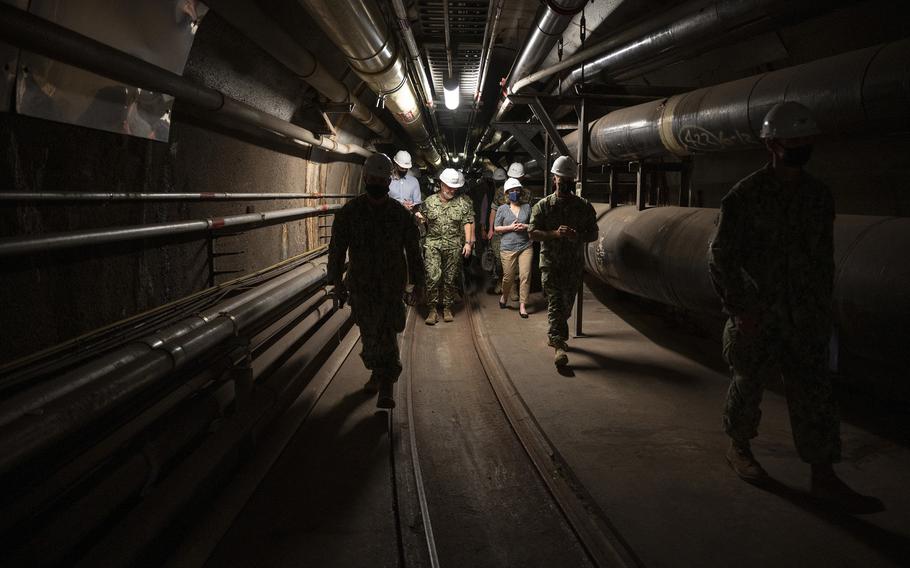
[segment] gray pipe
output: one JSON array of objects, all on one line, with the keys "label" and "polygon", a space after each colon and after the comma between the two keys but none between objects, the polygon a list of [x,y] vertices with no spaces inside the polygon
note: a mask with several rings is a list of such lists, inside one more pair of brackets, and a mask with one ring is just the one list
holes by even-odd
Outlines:
[{"label": "gray pipe", "polygon": [[[205,356],[233,337],[250,333],[276,312],[301,299],[308,290],[325,280],[326,265],[323,259],[317,262],[308,263],[232,299],[223,302],[205,314],[187,319],[155,335],[127,345],[101,359],[90,362],[34,389],[28,390],[2,403],[0,441],[0,472],[6,472],[69,434],[104,415],[117,405],[133,397],[144,389]],[[39,415],[25,415],[38,409],[43,410]]]},{"label": "gray pipe", "polygon": [[392,4],[398,21],[400,31],[408,50],[412,66],[417,74],[424,104],[432,113],[434,106],[433,91],[426,71],[420,57],[420,51],[410,26],[410,21],[403,0],[392,0]]},{"label": "gray pipe", "polygon": [[[669,207],[652,208],[639,212],[636,207],[622,206],[611,210],[605,205],[597,205],[601,238],[586,248],[586,265],[588,272],[615,288],[662,303],[700,312],[720,313],[720,305],[707,270],[707,247],[715,229],[716,209]],[[842,345],[852,352],[880,360],[906,359],[906,346],[910,339],[905,320],[910,311],[910,272],[907,268],[906,251],[910,249],[910,218],[838,215],[835,222],[835,259],[834,316]]]},{"label": "gray pipe", "polygon": [[419,147],[425,159],[435,168],[443,161],[434,147],[413,86],[407,76],[405,59],[401,53],[375,0],[299,0],[314,20],[347,58],[350,66],[386,104],[396,119]]},{"label": "gray pipe", "polygon": [[4,192],[0,191],[0,202],[7,201],[17,202],[26,201],[142,201],[235,201],[313,199],[337,199],[356,198],[355,194],[283,193],[237,193],[227,192],[177,193],[124,193],[106,192],[102,193],[88,192]]},{"label": "gray pipe", "polygon": [[268,130],[301,143],[318,147],[341,154],[356,154],[368,157],[373,153],[357,145],[340,143],[318,136],[310,131],[280,119],[244,103],[231,98],[216,90],[197,84],[186,78],[156,66],[80,34],[16,8],[0,2],[0,37],[13,45],[104,76],[116,81],[171,95],[201,111],[218,113],[246,125],[251,125]]},{"label": "gray pipe", "polygon": [[[866,131],[898,131],[910,128],[910,68],[905,63],[910,60],[910,38],[891,43],[849,52],[808,63],[717,85],[611,112],[590,124],[589,158],[592,164],[614,161],[628,161],[669,154],[677,156],[761,147],[759,133],[764,115],[773,105],[786,100],[799,101],[811,109],[823,132],[827,134]],[[578,136],[577,130],[563,138],[574,152]]]},{"label": "gray pipe", "polygon": [[[521,50],[515,61],[506,81],[505,93],[513,93],[515,81],[531,72],[550,51],[562,35],[574,16],[585,7],[587,0],[547,0]],[[501,121],[503,117],[511,108],[512,104],[507,98],[503,98],[500,102],[492,122]],[[491,134],[492,126],[488,126],[478,142],[478,149]]]},{"label": "gray pipe", "polygon": [[257,228],[320,215],[340,210],[341,205],[324,205],[317,207],[308,207],[222,217],[214,217],[197,220],[161,223],[91,230],[86,230],[57,233],[36,237],[27,236],[0,239],[0,257],[51,251],[88,246],[182,234],[205,233],[215,230],[229,227],[240,228]]},{"label": "gray pipe", "polygon": [[329,73],[310,52],[301,46],[272,19],[267,16],[255,3],[247,0],[212,0],[207,3],[211,9],[281,63],[292,72],[315,89],[328,100],[337,103],[353,103],[353,108],[350,115],[381,137],[390,140],[395,136],[384,123],[355,95],[344,84]]}]

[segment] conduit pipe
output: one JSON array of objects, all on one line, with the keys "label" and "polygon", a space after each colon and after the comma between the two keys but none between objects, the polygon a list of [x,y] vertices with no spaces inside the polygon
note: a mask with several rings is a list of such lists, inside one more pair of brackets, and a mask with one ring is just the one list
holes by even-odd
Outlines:
[{"label": "conduit pipe", "polygon": [[433,91],[426,71],[420,57],[420,51],[410,26],[410,21],[403,0],[392,0],[392,4],[398,21],[400,31],[408,50],[412,66],[417,74],[423,101],[426,108],[432,111],[434,107]]},{"label": "conduit pipe", "polygon": [[7,201],[19,202],[24,201],[229,201],[240,200],[244,201],[267,200],[319,199],[349,199],[359,196],[354,194],[287,193],[236,193],[212,192],[190,193],[155,193],[77,192],[0,192],[0,202]]},{"label": "conduit pipe", "polygon": [[[707,249],[715,229],[717,209],[668,207],[653,208],[642,211],[630,206],[621,206],[611,210],[605,205],[597,204],[600,238],[586,248],[586,267],[588,272],[614,288],[662,303],[700,312],[720,313],[720,304],[711,282],[707,267]],[[906,359],[906,349],[910,336],[905,320],[910,310],[910,272],[906,260],[906,251],[910,249],[910,218],[837,215],[834,228],[835,260],[834,315],[841,343],[852,352],[880,360]]]},{"label": "conduit pipe", "polygon": [[[516,81],[533,71],[553,47],[562,35],[574,16],[583,9],[588,0],[546,0],[539,17],[535,20],[535,25],[515,61],[505,83],[504,94],[514,93],[513,85]],[[500,102],[492,122],[500,122],[512,105],[508,98],[503,98]],[[478,147],[482,146],[491,132],[492,126],[489,126],[480,139]]]},{"label": "conduit pipe", "polygon": [[223,228],[250,228],[267,226],[334,212],[341,209],[342,205],[323,205],[318,207],[308,207],[222,217],[211,217],[205,219],[86,230],[55,233],[37,237],[13,237],[0,239],[0,258],[10,256],[105,244],[183,234],[204,233]]},{"label": "conduit pipe", "polygon": [[395,118],[419,147],[425,160],[435,167],[441,165],[442,159],[434,147],[413,86],[407,75],[405,60],[375,0],[299,0],[313,19],[346,57],[351,67],[370,87],[392,112]]},{"label": "conduit pipe", "polygon": [[268,53],[301,79],[310,85],[331,102],[354,104],[350,114],[383,139],[391,139],[395,136],[388,127],[344,84],[329,73],[310,52],[299,44],[272,19],[267,16],[255,3],[247,0],[211,0],[206,2],[211,9]]},{"label": "conduit pipe", "polygon": [[156,334],[131,343],[104,357],[81,366],[59,377],[4,401],[0,407],[0,473],[6,472],[80,428],[105,415],[117,405],[127,401],[146,388],[208,355],[217,347],[234,337],[251,333],[278,311],[299,300],[311,288],[326,281],[326,261],[322,259],[306,264],[236,297],[221,303],[206,313],[188,318]]},{"label": "conduit pipe", "polygon": [[228,96],[217,90],[195,83],[188,79],[61,26],[14,7],[0,3],[0,37],[10,44],[101,75],[117,81],[173,96],[199,110],[218,114],[246,125],[251,125],[272,132],[301,144],[311,145],[342,154],[357,154],[368,158],[373,153],[358,145],[341,143],[319,136],[308,130],[285,121]]},{"label": "conduit pipe", "polygon": [[[698,153],[757,148],[761,146],[759,135],[763,117],[773,105],[785,101],[798,101],[811,109],[824,134],[866,131],[898,131],[910,128],[910,38],[842,54],[812,62],[717,85],[615,111],[589,124],[590,137],[588,157],[592,165],[612,161],[628,161],[669,154],[681,157]],[[570,149],[576,151],[578,130],[563,138]]]}]

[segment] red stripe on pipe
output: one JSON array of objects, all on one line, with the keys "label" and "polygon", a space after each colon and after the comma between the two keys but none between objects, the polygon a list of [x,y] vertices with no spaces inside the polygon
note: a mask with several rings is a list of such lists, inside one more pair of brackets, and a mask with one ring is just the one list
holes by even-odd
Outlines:
[{"label": "red stripe on pipe", "polygon": [[212,228],[219,228],[224,226],[225,222],[224,218],[214,218],[212,224]]},{"label": "red stripe on pipe", "polygon": [[200,193],[200,195],[201,198],[211,198],[215,196],[215,193],[213,192],[204,192]]}]

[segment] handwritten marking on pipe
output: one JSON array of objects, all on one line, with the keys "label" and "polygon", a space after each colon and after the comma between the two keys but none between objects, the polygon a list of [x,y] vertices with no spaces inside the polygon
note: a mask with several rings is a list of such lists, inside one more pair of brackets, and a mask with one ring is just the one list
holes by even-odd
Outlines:
[{"label": "handwritten marking on pipe", "polygon": [[679,130],[678,138],[680,143],[687,148],[692,150],[711,151],[718,151],[728,147],[748,145],[757,145],[757,142],[751,133],[734,130],[732,134],[728,135],[721,131],[714,133],[700,126],[685,126]]}]

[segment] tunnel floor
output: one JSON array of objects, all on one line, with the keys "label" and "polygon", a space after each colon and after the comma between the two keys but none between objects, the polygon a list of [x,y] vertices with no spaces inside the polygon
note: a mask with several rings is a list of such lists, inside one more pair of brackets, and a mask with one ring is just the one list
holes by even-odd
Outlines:
[{"label": "tunnel floor", "polygon": [[[910,558],[910,494],[906,489],[910,452],[904,444],[845,421],[842,425],[844,460],[836,469],[854,488],[884,500],[886,511],[857,517],[821,507],[808,497],[808,468],[795,456],[784,398],[775,392],[766,392],[760,434],[754,443],[755,453],[775,481],[763,489],[740,482],[724,461],[727,439],[720,428],[720,412],[728,380],[723,364],[702,338],[666,327],[665,322],[624,300],[585,288],[584,337],[570,339],[570,367],[558,373],[546,342],[546,308],[541,294],[532,294],[529,319],[521,320],[516,309],[499,310],[494,296],[479,293],[477,315],[511,380],[541,430],[629,551],[632,566],[901,566]],[[432,533],[440,566],[587,566],[592,562],[511,429],[475,355],[469,319],[463,306],[452,323],[429,327],[413,317],[401,343],[407,348],[412,333],[414,350],[404,355],[407,369],[397,387],[398,407],[391,414],[375,410],[374,401],[359,390],[368,377],[353,345],[330,384],[320,393],[314,406],[282,426],[290,438],[267,457],[253,457],[212,511],[214,522],[202,524],[188,550],[212,566],[402,566],[426,561],[426,532]],[[423,525],[413,488],[402,481],[411,471],[409,441],[413,430],[431,527]]]}]

